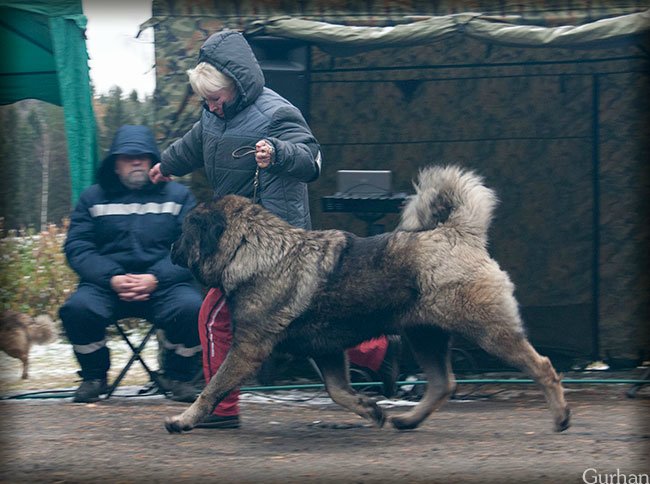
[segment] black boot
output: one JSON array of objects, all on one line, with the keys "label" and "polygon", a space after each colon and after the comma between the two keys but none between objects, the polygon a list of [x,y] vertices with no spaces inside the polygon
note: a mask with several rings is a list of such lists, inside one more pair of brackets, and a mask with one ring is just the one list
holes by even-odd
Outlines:
[{"label": "black boot", "polygon": [[80,386],[76,390],[73,397],[73,402],[80,403],[91,403],[99,400],[100,395],[108,393],[107,378],[100,378],[98,379],[84,379]]},{"label": "black boot", "polygon": [[158,372],[158,382],[163,393],[169,398],[174,401],[189,403],[194,402],[201,390],[191,381],[178,380],[170,377],[165,374]]},{"label": "black boot", "polygon": [[104,346],[96,351],[89,353],[79,353],[75,351],[75,355],[81,367],[79,374],[84,380],[73,395],[73,402],[82,403],[89,403],[98,401],[100,395],[108,393],[107,375],[110,364],[110,353],[108,348]]},{"label": "black boot", "polygon": [[212,414],[207,417],[201,422],[197,423],[194,428],[207,429],[234,429],[240,427],[240,421],[238,415],[230,416],[220,416]]},{"label": "black boot", "polygon": [[202,357],[201,353],[189,357],[181,356],[167,349],[163,349],[159,354],[159,360],[162,370],[158,374],[159,383],[162,391],[166,393],[171,400],[189,403],[193,402],[197,397],[201,390],[201,383],[203,382],[202,365]]}]

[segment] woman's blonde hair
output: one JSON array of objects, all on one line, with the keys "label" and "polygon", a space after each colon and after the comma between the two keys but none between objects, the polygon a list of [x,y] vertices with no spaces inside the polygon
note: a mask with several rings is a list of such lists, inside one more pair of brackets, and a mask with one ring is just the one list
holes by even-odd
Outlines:
[{"label": "woman's blonde hair", "polygon": [[234,80],[219,71],[213,66],[206,62],[201,62],[194,68],[187,71],[190,83],[194,92],[203,98],[208,98],[216,92],[222,89],[235,90]]}]

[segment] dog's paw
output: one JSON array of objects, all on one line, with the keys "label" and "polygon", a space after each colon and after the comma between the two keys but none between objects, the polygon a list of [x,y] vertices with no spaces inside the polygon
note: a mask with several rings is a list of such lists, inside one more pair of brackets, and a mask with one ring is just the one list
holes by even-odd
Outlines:
[{"label": "dog's paw", "polygon": [[393,416],[390,421],[393,427],[400,431],[411,430],[417,428],[420,422],[418,421],[414,421],[411,419],[406,418],[402,418],[398,416]]},{"label": "dog's paw", "polygon": [[555,421],[555,431],[558,432],[562,432],[566,430],[570,427],[571,423],[570,421],[571,419],[571,412],[568,406],[565,410],[564,415],[563,417]]},{"label": "dog's paw", "polygon": [[182,433],[183,431],[187,431],[192,430],[193,427],[189,425],[183,424],[179,415],[174,417],[169,417],[165,419],[165,426],[166,430],[170,433]]}]

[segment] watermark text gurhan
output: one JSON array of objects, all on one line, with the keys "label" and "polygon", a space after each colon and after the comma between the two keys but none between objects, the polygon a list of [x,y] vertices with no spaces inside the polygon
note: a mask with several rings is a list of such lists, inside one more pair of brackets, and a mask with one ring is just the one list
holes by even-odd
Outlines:
[{"label": "watermark text gurhan", "polygon": [[582,479],[585,484],[650,484],[650,479],[649,474],[645,473],[637,474],[629,474],[623,473],[618,469],[616,469],[616,473],[609,473],[600,471],[594,468],[587,468],[582,475]]}]

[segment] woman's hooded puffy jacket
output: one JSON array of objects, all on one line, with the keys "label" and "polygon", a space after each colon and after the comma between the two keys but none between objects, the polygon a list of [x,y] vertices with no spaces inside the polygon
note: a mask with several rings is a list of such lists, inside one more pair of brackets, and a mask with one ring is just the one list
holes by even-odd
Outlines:
[{"label": "woman's hooded puffy jacket", "polygon": [[275,147],[275,159],[272,165],[260,171],[260,184],[257,194],[261,205],[296,227],[311,228],[307,183],[316,179],[320,173],[320,156],[319,145],[299,110],[280,95],[264,86],[264,75],[248,43],[240,33],[233,31],[222,31],[211,36],[200,49],[199,62],[207,62],[234,80],[238,95],[232,102],[224,105],[224,118],[220,118],[204,107],[201,118],[188,133],[171,145],[162,155],[161,170],[163,174],[180,176],[203,167],[216,197],[232,194],[253,197],[253,181],[257,165],[253,153],[237,158],[239,152],[254,151],[255,142],[265,138]]}]

